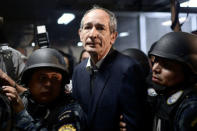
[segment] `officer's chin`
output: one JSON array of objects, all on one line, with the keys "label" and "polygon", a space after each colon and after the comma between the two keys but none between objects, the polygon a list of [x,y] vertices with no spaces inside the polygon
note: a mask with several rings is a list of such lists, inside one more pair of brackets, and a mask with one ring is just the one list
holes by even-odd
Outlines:
[{"label": "officer's chin", "polygon": [[52,99],[50,99],[46,97],[42,97],[42,98],[36,101],[40,104],[44,104],[45,105],[50,103],[54,103],[52,102],[56,100]]},{"label": "officer's chin", "polygon": [[159,95],[161,92],[162,94],[165,93],[166,87],[166,86],[163,85],[159,83],[153,82],[153,86],[157,93],[158,91]]}]

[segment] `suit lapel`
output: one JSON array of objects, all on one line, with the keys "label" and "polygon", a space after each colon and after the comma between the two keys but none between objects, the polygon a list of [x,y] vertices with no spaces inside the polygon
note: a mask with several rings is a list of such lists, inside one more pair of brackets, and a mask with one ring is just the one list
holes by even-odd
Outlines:
[{"label": "suit lapel", "polygon": [[[76,83],[79,84],[75,86],[77,86],[77,92],[72,92],[77,94],[74,95],[76,95],[78,100],[82,105],[83,108],[86,113],[87,113],[89,109],[88,104],[89,106],[89,101],[91,97],[90,90],[90,74],[87,70],[86,68],[87,60],[83,61],[84,62],[80,64],[81,68],[78,68],[81,70],[78,70],[77,79],[78,82]],[[81,79],[82,78],[84,79]]]},{"label": "suit lapel", "polygon": [[[82,95],[86,94],[85,98],[88,100],[89,100],[91,96],[90,91],[90,72],[88,72],[86,68],[87,62],[86,63],[83,68],[82,72],[84,72],[84,75],[79,77],[83,78],[85,78],[83,79],[80,79],[84,81],[80,81],[82,82],[80,83],[85,86],[85,88],[84,86],[82,90],[84,90],[82,92],[84,93]],[[87,92],[88,91],[87,95],[85,92]],[[86,80],[85,82],[84,80],[85,79]]]},{"label": "suit lapel", "polygon": [[106,84],[108,80],[110,75],[108,71],[104,71],[106,72],[97,72],[96,78],[94,84],[94,90],[92,95],[91,96],[90,102],[89,105],[89,111],[91,111],[89,115],[90,116],[89,118],[90,122],[92,121],[97,110],[97,109],[99,102],[100,99],[103,93],[106,86]]}]

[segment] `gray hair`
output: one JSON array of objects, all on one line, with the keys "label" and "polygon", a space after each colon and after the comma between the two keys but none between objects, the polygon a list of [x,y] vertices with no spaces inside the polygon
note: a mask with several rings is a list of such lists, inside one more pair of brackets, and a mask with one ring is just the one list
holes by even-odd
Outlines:
[{"label": "gray hair", "polygon": [[109,27],[110,25],[110,32],[112,33],[117,31],[117,20],[114,13],[110,11],[109,10],[96,5],[94,5],[93,8],[92,7],[89,11],[88,9],[83,16],[82,21],[81,19],[80,29],[84,28],[83,27],[84,21],[84,17],[90,12],[97,9],[105,11],[109,16],[110,20]]}]

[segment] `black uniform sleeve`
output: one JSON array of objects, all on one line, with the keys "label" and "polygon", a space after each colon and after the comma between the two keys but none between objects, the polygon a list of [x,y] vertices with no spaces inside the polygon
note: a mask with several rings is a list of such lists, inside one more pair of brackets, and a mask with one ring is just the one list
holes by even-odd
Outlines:
[{"label": "black uniform sleeve", "polygon": [[175,128],[177,128],[174,130],[179,131],[196,131],[197,129],[197,99],[192,99],[194,100],[188,100],[187,102],[183,102],[185,103],[180,107],[177,115],[177,119],[175,119],[175,126],[176,124]]}]

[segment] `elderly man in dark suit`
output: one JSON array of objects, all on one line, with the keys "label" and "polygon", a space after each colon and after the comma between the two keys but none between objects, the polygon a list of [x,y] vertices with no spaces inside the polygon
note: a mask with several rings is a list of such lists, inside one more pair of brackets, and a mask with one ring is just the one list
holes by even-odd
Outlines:
[{"label": "elderly man in dark suit", "polygon": [[141,96],[139,90],[143,84],[143,80],[141,69],[139,65],[136,61],[120,53],[111,47],[115,41],[117,37],[117,24],[116,19],[113,13],[106,9],[99,7],[94,6],[91,10],[87,11],[82,19],[81,24],[79,31],[80,38],[83,43],[83,46],[86,51],[88,51],[91,57],[85,60],[75,67],[73,78],[73,96],[80,102],[82,107],[87,115],[87,130],[96,131],[113,131],[120,130],[119,123],[120,119],[120,115],[123,115],[124,120],[127,124],[127,129],[132,131],[141,130],[144,122],[142,121],[143,113],[143,99],[141,98],[145,93]]}]

